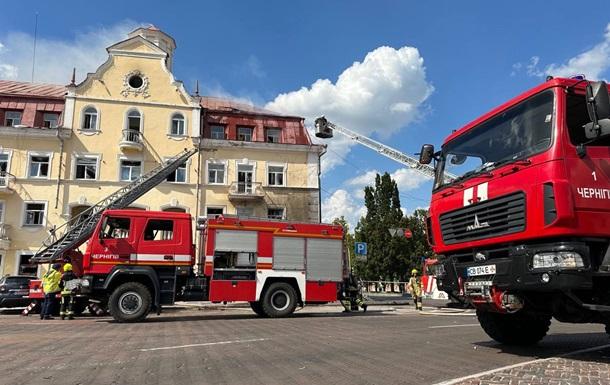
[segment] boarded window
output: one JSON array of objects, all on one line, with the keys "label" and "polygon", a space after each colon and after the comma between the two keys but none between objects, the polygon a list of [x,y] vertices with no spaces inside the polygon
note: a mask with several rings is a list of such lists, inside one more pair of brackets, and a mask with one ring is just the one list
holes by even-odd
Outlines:
[{"label": "boarded window", "polygon": [[342,241],[331,239],[307,239],[307,280],[320,281],[342,281]]},{"label": "boarded window", "polygon": [[273,268],[279,270],[304,270],[305,244],[305,239],[300,237],[279,237],[275,236],[273,242]]},{"label": "boarded window", "polygon": [[216,232],[215,251],[257,252],[257,245],[258,237],[256,231],[245,231],[223,230],[217,230]]}]

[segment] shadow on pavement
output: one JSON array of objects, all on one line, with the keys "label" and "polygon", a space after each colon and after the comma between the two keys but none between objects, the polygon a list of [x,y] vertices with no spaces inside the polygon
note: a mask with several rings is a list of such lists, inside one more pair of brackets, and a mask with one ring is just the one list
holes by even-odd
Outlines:
[{"label": "shadow on pavement", "polygon": [[[610,344],[610,340],[605,333],[560,333],[546,336],[542,341],[535,345],[525,346],[511,346],[501,344],[493,340],[474,342],[473,345],[495,350],[497,354],[508,354],[515,355],[537,359],[561,356],[579,350],[588,349]],[[598,352],[592,352],[589,356],[594,357],[598,357]],[[610,356],[610,348],[606,353]],[[570,358],[576,358],[576,356]]]},{"label": "shadow on pavement", "polygon": [[[267,318],[260,317],[253,313],[248,312],[243,314],[198,314],[178,316],[169,316],[161,315],[159,316],[151,315],[142,322],[145,323],[156,323],[171,322],[194,321],[217,320],[231,320],[254,319],[266,320]],[[387,316],[387,313],[380,311],[370,310],[365,313],[363,312],[357,312],[345,313],[341,312],[335,313],[296,313],[291,316],[283,318],[286,319],[313,318],[341,318],[367,316]],[[117,322],[113,320],[101,319],[94,322],[113,323]]]}]

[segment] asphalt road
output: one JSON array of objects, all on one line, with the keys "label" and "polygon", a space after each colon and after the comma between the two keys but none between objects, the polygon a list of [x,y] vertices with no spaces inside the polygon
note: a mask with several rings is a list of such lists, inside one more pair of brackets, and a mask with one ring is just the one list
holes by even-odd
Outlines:
[{"label": "asphalt road", "polygon": [[[188,309],[174,311],[155,316],[140,324],[116,324],[109,318],[83,318],[71,321],[40,321],[37,316],[0,315],[0,384],[147,384],[350,384],[432,384],[541,358],[556,357],[573,351],[609,344],[610,340],[599,325],[571,325],[554,322],[550,333],[538,346],[529,348],[506,348],[490,340],[481,330],[472,314],[439,315],[433,311],[419,314],[410,307],[374,307],[365,314],[343,314],[337,306],[311,307],[285,319],[262,319],[245,309],[211,310]],[[604,360],[604,350],[578,356],[579,360],[600,365],[602,371],[609,366]],[[505,383],[470,379],[464,384]]]}]

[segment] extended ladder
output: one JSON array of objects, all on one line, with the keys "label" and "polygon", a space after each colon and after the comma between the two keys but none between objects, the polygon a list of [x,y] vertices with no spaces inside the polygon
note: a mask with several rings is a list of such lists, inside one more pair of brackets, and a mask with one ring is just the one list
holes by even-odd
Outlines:
[{"label": "extended ladder", "polygon": [[[35,263],[48,263],[61,258],[67,251],[75,249],[84,243],[92,234],[103,212],[108,209],[120,209],[126,207],[163,181],[189,159],[193,155],[199,151],[196,147],[183,151],[127,185],[121,188],[54,230],[31,260]],[[63,231],[61,237],[56,235]]]},{"label": "extended ladder", "polygon": [[[433,179],[435,178],[435,169],[429,165],[420,164],[418,160],[398,150],[360,134],[341,126],[328,121],[323,115],[315,120],[316,132],[316,136],[322,138],[327,139],[333,137],[333,131],[340,132],[353,140],[367,147],[376,151],[380,154],[409,167],[427,177]],[[457,177],[455,175],[445,172],[444,177],[445,181],[449,182]]]}]

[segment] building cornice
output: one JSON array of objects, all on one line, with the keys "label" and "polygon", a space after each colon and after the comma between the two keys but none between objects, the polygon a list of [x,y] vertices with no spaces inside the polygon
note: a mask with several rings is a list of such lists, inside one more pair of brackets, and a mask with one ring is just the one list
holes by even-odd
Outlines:
[{"label": "building cornice", "polygon": [[119,104],[134,105],[134,104],[146,106],[166,107],[173,108],[179,108],[200,110],[200,106],[196,103],[186,104],[178,104],[155,102],[138,100],[136,103],[132,100],[126,100],[107,98],[87,96],[77,95],[68,95],[76,100],[80,100],[92,102],[117,103]]},{"label": "building cornice", "polygon": [[230,140],[226,140],[203,138],[205,139],[201,139],[200,146],[201,149],[241,149],[265,151],[274,150],[301,152],[307,152],[321,154],[325,151],[326,147],[325,145],[311,144],[312,145],[289,144],[281,143],[251,142]]},{"label": "building cornice", "polygon": [[40,138],[44,139],[57,137],[59,129],[59,137],[63,139],[70,138],[72,134],[72,130],[65,128],[56,129],[46,128],[35,128],[27,127],[25,128],[0,126],[0,136],[21,137],[36,138]]}]

